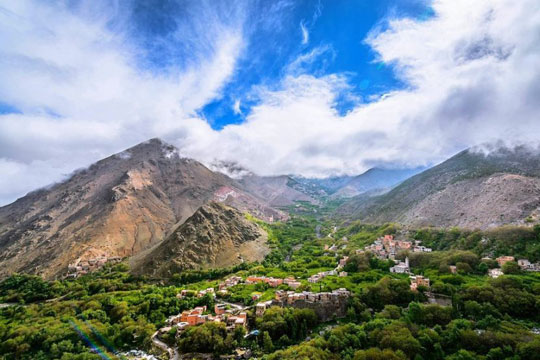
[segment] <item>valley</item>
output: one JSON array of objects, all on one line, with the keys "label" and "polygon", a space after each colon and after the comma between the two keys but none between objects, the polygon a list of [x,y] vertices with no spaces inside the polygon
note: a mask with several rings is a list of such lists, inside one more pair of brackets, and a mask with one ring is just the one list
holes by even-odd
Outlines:
[{"label": "valley", "polygon": [[0,276],[0,355],[7,359],[252,359],[500,359],[533,359],[540,351],[540,287],[540,227],[537,216],[537,158],[521,149],[487,156],[466,152],[415,175],[418,170],[392,172],[376,170],[354,177],[311,179],[290,176],[262,177],[235,166],[240,175],[233,178],[178,155],[178,150],[155,138],[97,163],[60,184],[32,193],[0,210]]}]

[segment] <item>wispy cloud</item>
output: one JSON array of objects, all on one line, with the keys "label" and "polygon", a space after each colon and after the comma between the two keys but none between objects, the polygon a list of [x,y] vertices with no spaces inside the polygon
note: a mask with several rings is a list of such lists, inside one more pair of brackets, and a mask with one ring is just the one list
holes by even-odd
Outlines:
[{"label": "wispy cloud", "polygon": [[309,32],[303,20],[300,23],[300,27],[302,38],[302,44],[304,45],[308,44],[309,40]]},{"label": "wispy cloud", "polygon": [[234,101],[233,106],[233,110],[234,114],[239,115],[243,114],[242,113],[241,106],[241,101],[238,99]]}]

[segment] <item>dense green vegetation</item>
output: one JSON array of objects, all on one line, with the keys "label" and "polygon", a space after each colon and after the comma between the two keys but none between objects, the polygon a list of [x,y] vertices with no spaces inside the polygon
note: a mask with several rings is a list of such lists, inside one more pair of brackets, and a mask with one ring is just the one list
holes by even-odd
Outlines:
[{"label": "dense green vegetation", "polygon": [[485,256],[496,257],[509,254],[521,258],[526,258],[533,262],[540,261],[540,224],[533,227],[528,227],[506,226],[486,231],[474,231],[455,228],[449,229],[443,229],[427,228],[416,231],[412,234],[412,238],[422,241],[424,245],[432,248],[435,250],[446,250],[453,249],[468,250],[472,251],[481,257]]},{"label": "dense green vegetation", "polygon": [[[240,347],[250,348],[258,358],[272,359],[449,359],[453,360],[540,359],[540,337],[532,331],[540,327],[540,274],[522,271],[512,262],[504,266],[504,276],[492,280],[485,273],[497,264],[481,258],[485,256],[512,255],[536,261],[540,255],[540,228],[503,228],[484,232],[459,230],[422,229],[409,232],[407,236],[433,248],[433,253],[401,253],[397,258],[409,257],[412,271],[431,280],[430,293],[423,287],[411,292],[408,275],[389,273],[392,261],[380,260],[369,254],[356,255],[355,249],[362,248],[384,234],[405,234],[394,224],[379,226],[354,223],[334,229],[335,224],[321,220],[318,213],[305,206],[286,223],[262,224],[267,230],[272,251],[262,263],[244,264],[232,268],[182,272],[167,279],[150,279],[132,276],[125,264],[107,266],[98,272],[77,279],[47,282],[36,276],[15,275],[0,282],[0,303],[11,303],[8,307],[0,308],[0,359],[103,359],[96,347],[113,360],[117,351],[136,349],[166,355],[152,347],[151,335],[165,324],[168,317],[200,305],[214,306],[212,296],[179,298],[175,295],[182,289],[199,290],[217,286],[222,279],[229,276],[263,275],[282,278],[293,275],[303,283],[297,290],[328,291],[344,287],[352,292],[346,318],[322,324],[313,310],[273,307],[257,318],[251,309],[247,310],[249,330],[258,329],[258,333],[248,336],[242,327],[230,333],[222,323],[208,323],[190,328],[177,337],[175,328],[161,336],[162,340],[184,352],[227,354]],[[217,299],[249,305],[254,304],[253,293],[261,297],[259,301],[271,299],[277,289],[290,290],[285,284],[276,288],[261,283],[235,285]],[[351,257],[344,269],[349,275],[345,277],[327,276],[314,285],[306,280],[309,276],[322,271],[332,270],[343,256]],[[457,267],[457,274],[450,273],[450,265]],[[441,304],[428,304],[429,298]],[[336,246],[333,252],[324,247]]]}]

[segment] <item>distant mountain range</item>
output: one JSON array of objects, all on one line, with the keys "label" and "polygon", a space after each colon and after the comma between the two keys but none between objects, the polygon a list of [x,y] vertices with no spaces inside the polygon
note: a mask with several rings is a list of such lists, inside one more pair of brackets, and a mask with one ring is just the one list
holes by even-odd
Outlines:
[{"label": "distant mountain range", "polygon": [[486,154],[471,149],[464,151],[436,166],[408,179],[386,194],[375,197],[358,196],[352,199],[339,208],[337,214],[340,217],[378,223],[387,222],[397,222],[413,226],[426,226],[480,228],[487,228],[507,224],[523,224],[537,222],[540,214],[540,154],[538,150],[525,147],[507,148],[501,147]]}]

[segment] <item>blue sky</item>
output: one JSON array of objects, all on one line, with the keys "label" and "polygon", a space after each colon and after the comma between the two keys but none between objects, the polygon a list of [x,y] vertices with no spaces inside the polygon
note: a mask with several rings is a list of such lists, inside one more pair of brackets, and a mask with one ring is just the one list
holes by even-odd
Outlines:
[{"label": "blue sky", "polygon": [[181,155],[199,160],[210,167],[221,160],[233,161],[261,175],[295,174],[313,177],[360,174],[372,167],[413,168],[438,163],[464,149],[502,140],[508,144],[537,142],[540,137],[540,37],[540,3],[536,0],[338,0],[327,1],[253,0],[0,0],[0,174],[0,205],[11,201],[34,189],[65,179],[72,171],[156,136],[177,146]]},{"label": "blue sky", "polygon": [[[222,129],[225,125],[241,123],[258,100],[252,90],[256,86],[275,86],[289,70],[288,66],[296,59],[317,49],[325,48],[323,53],[299,71],[319,76],[335,73],[346,73],[350,82],[349,97],[340,97],[334,106],[342,115],[356,104],[350,100],[351,96],[367,102],[372,97],[407,85],[394,76],[392,67],[377,60],[376,54],[363,40],[371,30],[385,28],[384,20],[390,16],[428,19],[432,11],[428,1],[364,0],[317,1],[309,0],[285,2],[271,1],[251,2],[248,18],[243,26],[246,34],[246,44],[238,60],[234,73],[223,86],[221,94],[196,111],[209,122],[214,129]],[[174,36],[179,18],[190,16],[185,3],[165,0],[135,3],[132,15],[131,40],[146,50],[144,57],[140,59],[140,66],[158,71],[166,71],[171,67],[185,66],[191,56],[192,47]],[[264,23],[272,20],[272,24]]]}]

